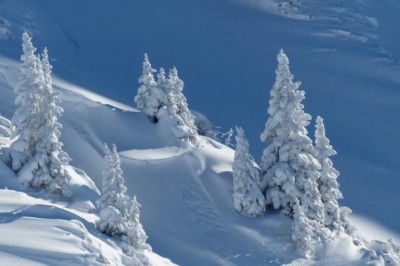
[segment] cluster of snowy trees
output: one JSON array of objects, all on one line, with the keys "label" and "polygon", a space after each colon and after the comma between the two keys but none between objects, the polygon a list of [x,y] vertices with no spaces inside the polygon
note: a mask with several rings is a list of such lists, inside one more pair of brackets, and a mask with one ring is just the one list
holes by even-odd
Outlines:
[{"label": "cluster of snowy trees", "polygon": [[[325,128],[321,117],[316,118],[315,143],[310,139],[306,127],[310,124],[311,116],[305,112],[302,102],[305,97],[304,91],[300,90],[300,82],[293,82],[293,76],[289,69],[289,61],[282,49],[277,56],[278,62],[276,73],[276,81],[271,91],[268,113],[269,117],[266,123],[264,131],[261,135],[261,141],[267,144],[264,150],[260,166],[256,164],[249,152],[249,145],[242,128],[236,127],[236,151],[233,166],[233,178],[234,206],[237,211],[248,216],[258,216],[265,212],[267,208],[281,209],[294,220],[292,237],[305,256],[312,256],[316,248],[325,241],[341,233],[350,233],[350,227],[347,218],[350,209],[339,207],[338,200],[342,197],[337,180],[339,173],[334,167],[330,157],[336,154],[325,134]],[[147,54],[145,54],[142,74],[139,79],[140,86],[135,99],[136,106],[153,122],[157,123],[161,120],[172,120],[175,137],[196,144],[198,130],[195,119],[188,107],[186,99],[182,92],[183,88],[183,81],[179,78],[176,68],[171,69],[167,78],[163,67],[158,71],[157,80],[153,77],[157,71],[151,67]],[[229,130],[224,144],[229,145],[233,130]],[[197,123],[205,133],[210,130],[201,123]]]},{"label": "cluster of snowy trees", "polygon": [[[16,88],[16,98],[15,102],[18,107],[14,114],[10,123],[7,119],[0,117],[1,126],[0,130],[1,136],[9,136],[11,144],[5,152],[5,160],[12,170],[17,173],[24,184],[29,187],[72,198],[72,193],[69,185],[71,178],[68,168],[71,160],[68,154],[62,149],[63,145],[60,140],[62,126],[57,119],[62,115],[63,109],[58,105],[62,94],[54,89],[52,83],[52,69],[46,47],[40,55],[36,54],[36,50],[28,33],[23,33],[22,40],[23,53],[21,57],[20,75],[18,84]],[[131,198],[126,195],[126,189],[120,166],[120,159],[114,144],[111,150],[105,144],[105,161],[106,165],[104,173],[102,194],[97,203],[100,219],[97,226],[100,231],[119,240],[124,253],[132,258],[133,265],[149,265],[148,261],[143,252],[152,248],[146,243],[147,237],[140,222],[140,206],[135,197]],[[178,74],[174,70],[171,75],[175,78]]]},{"label": "cluster of snowy trees", "polygon": [[160,68],[158,72],[152,67],[147,54],[144,55],[142,74],[139,79],[140,86],[134,99],[137,108],[143,112],[153,123],[163,122],[170,125],[171,130],[176,138],[186,143],[197,145],[198,135],[209,137],[217,141],[221,141],[220,137],[225,139],[225,144],[229,147],[233,133],[232,129],[225,133],[220,132],[215,128],[207,117],[200,113],[189,109],[186,97],[183,95],[184,82],[179,78],[177,69],[174,67],[170,69],[167,77],[164,69]]},{"label": "cluster of snowy trees", "polygon": [[[260,140],[266,144],[260,165],[256,164],[249,151],[249,144],[242,128],[236,127],[236,149],[233,165],[233,194],[234,208],[243,215],[254,217],[261,215],[269,208],[280,209],[293,219],[292,239],[307,258],[313,256],[317,248],[321,246],[327,241],[343,233],[352,235],[354,230],[350,224],[347,217],[351,210],[345,207],[339,207],[338,200],[342,198],[337,179],[340,173],[334,168],[330,157],[336,154],[326,134],[322,117],[317,117],[313,142],[308,135],[306,127],[310,124],[311,116],[305,112],[302,102],[305,97],[304,91],[300,90],[300,82],[294,82],[289,67],[289,59],[281,49],[277,57],[276,81],[271,91],[268,112],[269,116]],[[70,197],[72,193],[69,187],[71,177],[68,171],[70,157],[62,148],[60,138],[62,125],[57,121],[64,111],[59,105],[61,93],[53,89],[52,78],[52,68],[46,48],[39,56],[28,34],[24,33],[22,37],[23,53],[21,57],[20,77],[16,92],[17,96],[15,102],[18,107],[10,123],[0,117],[0,136],[10,136],[12,143],[6,153],[6,160],[11,169],[16,172],[27,186]],[[97,202],[99,217],[97,227],[101,232],[118,240],[124,253],[131,257],[134,265],[149,265],[145,252],[152,249],[146,242],[147,237],[140,220],[140,205],[134,196],[129,198],[124,181],[120,158],[115,144],[110,148],[105,143],[105,169],[103,173],[102,192]],[[153,77],[156,72],[152,67],[145,53],[142,73],[139,79],[140,86],[135,99],[136,106],[154,123],[162,121],[169,123],[176,138],[184,142],[196,145],[199,133],[215,138],[217,134],[206,117],[197,113],[197,121],[188,107],[187,100],[183,94],[184,82],[179,78],[177,68],[170,69],[167,77],[162,67],[157,74],[157,80]],[[234,133],[231,128],[226,134],[225,143],[228,147]],[[390,243],[399,254],[400,247]]]},{"label": "cluster of snowy trees", "polygon": [[144,55],[143,68],[142,74],[139,79],[140,86],[134,100],[138,109],[142,111],[152,122],[156,123],[161,119],[171,119],[174,125],[172,127],[174,135],[181,140],[196,144],[197,138],[197,129],[194,116],[189,110],[186,98],[183,93],[184,84],[182,80],[179,78],[177,69],[175,67],[170,70],[167,78],[163,68],[160,69],[157,75],[157,81],[154,77],[156,70],[151,67],[147,54]]},{"label": "cluster of snowy trees", "polygon": [[265,211],[266,206],[275,209],[281,209],[294,220],[293,225],[292,238],[305,256],[312,256],[316,248],[328,239],[342,233],[349,233],[350,227],[346,215],[351,211],[347,208],[340,208],[338,202],[342,197],[337,180],[339,173],[334,167],[330,157],[336,154],[325,134],[325,129],[322,117],[316,118],[315,143],[309,138],[306,126],[310,124],[311,116],[305,112],[302,102],[305,97],[305,92],[299,89],[300,82],[293,82],[293,76],[289,69],[289,61],[282,49],[277,56],[278,62],[276,73],[276,81],[271,91],[268,112],[269,116],[264,131],[261,135],[261,140],[266,144],[260,166],[256,165],[248,150],[249,145],[241,128],[237,128],[235,160],[233,166],[233,180],[234,202],[235,209],[241,213],[250,216],[259,216]]}]

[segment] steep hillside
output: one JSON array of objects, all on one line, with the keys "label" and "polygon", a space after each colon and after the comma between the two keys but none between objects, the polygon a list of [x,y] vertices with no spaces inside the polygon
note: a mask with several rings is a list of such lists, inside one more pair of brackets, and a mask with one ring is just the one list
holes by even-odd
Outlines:
[{"label": "steep hillside", "polygon": [[[63,263],[67,265],[101,265],[107,262],[115,265],[126,264],[126,258],[115,244],[95,229],[94,224],[98,218],[93,212],[93,203],[98,197],[98,191],[95,185],[101,186],[101,173],[104,167],[102,146],[104,142],[115,143],[120,147],[126,184],[130,195],[136,194],[142,206],[141,220],[149,237],[148,242],[155,252],[181,265],[262,265],[266,263],[274,265],[306,265],[310,263],[345,265],[365,264],[370,259],[368,246],[354,244],[351,238],[345,236],[329,244],[315,259],[307,260],[300,258],[291,239],[291,219],[278,213],[268,212],[265,216],[257,218],[243,217],[232,208],[232,172],[233,150],[208,138],[202,138],[196,149],[176,140],[168,126],[161,121],[154,125],[140,112],[60,80],[54,80],[63,95],[62,105],[64,109],[62,137],[65,149],[73,160],[71,164],[85,170],[91,179],[83,171],[71,168],[73,201],[49,197],[44,193],[24,189],[12,171],[2,165],[2,185],[1,196],[4,232],[10,231],[19,237],[4,238],[0,241],[2,257],[9,265],[30,265]],[[10,95],[18,72],[17,63],[3,58],[2,63],[9,67],[1,69],[8,83],[1,83],[6,96]],[[148,257],[157,265],[169,263],[152,252]],[[38,237],[46,240],[39,248],[35,246]],[[368,225],[367,230],[376,232],[376,227]],[[14,112],[5,108],[4,113]],[[338,247],[347,246],[346,251]]]},{"label": "steep hillside", "polygon": [[[143,53],[147,51],[154,66],[170,67],[176,64],[186,85],[185,91],[190,107],[202,111],[224,131],[236,124],[243,126],[250,137],[252,151],[257,158],[264,147],[258,140],[265,122],[269,89],[273,85],[276,53],[282,46],[288,54],[295,78],[303,82],[302,88],[306,91],[306,111],[325,118],[328,136],[339,153],[334,160],[336,168],[342,173],[339,179],[344,197],[343,204],[352,208],[356,214],[351,218],[366,238],[384,240],[392,237],[399,239],[399,207],[392,202],[399,202],[399,165],[396,160],[400,148],[396,133],[400,125],[395,114],[399,112],[399,66],[396,28],[400,6],[395,0],[350,2],[326,1],[323,5],[314,1],[268,1],[237,1],[229,0],[192,2],[179,0],[165,1],[51,1],[0,1],[0,113],[9,119],[15,110],[13,89],[18,77],[18,59],[21,52],[20,35],[25,30],[31,33],[38,48],[48,46],[56,74],[55,85],[63,94],[62,140],[72,159],[71,165],[85,171],[87,175],[76,170],[77,190],[76,205],[23,189],[13,173],[1,164],[1,232],[12,232],[20,238],[7,237],[0,241],[0,255],[10,265],[29,265],[52,264],[59,260],[66,265],[101,264],[107,259],[110,263],[121,264],[126,259],[115,245],[96,231],[93,224],[98,216],[82,212],[82,208],[97,198],[96,186],[100,187],[103,164],[103,143],[116,143],[119,150],[129,195],[136,194],[142,206],[141,220],[154,252],[182,265],[252,265],[275,264],[308,265],[314,263],[322,265],[364,265],[370,258],[369,248],[382,251],[386,245],[376,241],[368,247],[355,246],[348,237],[334,243],[314,260],[299,259],[291,240],[291,220],[278,213],[268,213],[263,217],[252,219],[241,216],[234,211],[232,204],[232,172],[233,150],[207,138],[202,138],[198,148],[188,147],[175,139],[167,124],[151,124],[142,113],[132,107]],[[36,235],[27,227],[35,223],[50,241],[38,249],[37,242],[24,241]],[[157,265],[170,262],[152,253],[148,255]],[[0,138],[0,146],[7,145],[7,141]],[[375,263],[384,263],[381,255]]]},{"label": "steep hillside", "polygon": [[[388,211],[382,207],[399,200],[399,165],[396,161],[399,146],[396,135],[399,125],[395,114],[399,112],[399,67],[396,29],[399,21],[399,4],[394,0],[376,1],[368,0],[353,2],[339,1],[326,1],[322,4],[316,1],[238,0],[207,0],[199,2],[177,0],[167,1],[90,1],[80,2],[43,0],[38,2],[22,0],[0,2],[0,54],[18,60],[20,52],[20,35],[24,29],[32,34],[38,47],[48,46],[56,74],[71,82],[131,106],[136,91],[143,53],[147,51],[154,66],[168,68],[176,65],[186,85],[185,92],[191,107],[204,113],[225,131],[237,124],[245,128],[255,157],[260,158],[263,147],[258,139],[265,122],[269,90],[274,82],[275,54],[283,47],[291,60],[291,66],[296,79],[302,81],[306,95],[306,110],[314,116],[320,115],[325,118],[328,134],[339,154],[334,160],[341,173],[340,181],[345,196],[344,204],[349,205],[358,213],[371,218],[397,232],[400,225],[396,215],[400,210]],[[3,106],[11,107],[11,102],[0,100]],[[374,201],[368,201],[370,195],[376,195]],[[94,5],[99,12],[92,12]]]}]

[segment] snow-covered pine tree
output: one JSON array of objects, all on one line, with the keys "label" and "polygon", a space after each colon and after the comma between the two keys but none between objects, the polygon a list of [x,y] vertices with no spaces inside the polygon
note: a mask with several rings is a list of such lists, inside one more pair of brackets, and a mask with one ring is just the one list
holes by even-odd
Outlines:
[{"label": "snow-covered pine tree", "polygon": [[177,69],[175,67],[169,71],[169,75],[167,81],[167,88],[166,88],[168,99],[168,103],[167,107],[169,113],[176,123],[177,125],[175,132],[174,130],[175,135],[178,139],[185,140],[195,143],[198,137],[197,133],[197,129],[195,123],[195,119],[193,115],[190,111],[188,107],[187,100],[182,91],[183,91],[184,85],[183,81],[179,78]]},{"label": "snow-covered pine tree", "polygon": [[323,206],[318,189],[317,179],[319,178],[319,170],[320,166],[318,162],[314,157],[314,148],[311,140],[307,135],[306,127],[309,123],[311,116],[303,111],[304,106],[301,103],[304,98],[304,91],[299,90],[300,82],[292,82],[293,76],[289,69],[289,59],[281,49],[277,57],[278,61],[278,66],[276,72],[276,81],[271,91],[268,112],[269,117],[266,123],[265,129],[261,136],[261,140],[268,144],[263,153],[261,165],[262,186],[265,190],[266,198],[266,203],[276,209],[283,208],[287,214],[292,215],[294,203],[297,198],[302,206],[307,217],[313,219],[323,222]]},{"label": "snow-covered pine tree", "polygon": [[142,253],[146,250],[151,250],[151,246],[146,243],[147,238],[148,238],[146,234],[140,221],[140,209],[141,205],[137,201],[136,196],[133,196],[130,202],[129,210],[128,215],[129,213],[129,219],[128,221],[129,229],[127,233],[125,242],[129,244],[125,248],[125,253],[129,255],[135,255],[137,259],[138,259],[144,264],[148,264],[147,256],[146,258]]},{"label": "snow-covered pine tree", "polygon": [[[118,154],[116,148],[115,144],[112,145],[112,149],[110,150],[107,144],[104,144],[105,160],[105,170],[103,171],[102,192],[100,199],[97,202],[97,206],[100,210],[100,211],[110,206],[114,207],[119,213],[121,217],[127,217],[129,198],[126,194],[127,189],[124,183],[123,173],[120,164],[120,159]],[[109,235],[118,235],[118,232],[113,231],[113,227],[119,227],[115,225],[109,225],[100,223],[99,227],[101,231]]]},{"label": "snow-covered pine tree", "polygon": [[[168,84],[167,77],[166,79],[166,74],[164,68],[160,68],[160,69],[157,75],[157,86],[166,93],[167,88]],[[165,93],[165,96],[166,98],[163,100],[167,101],[167,95]]]},{"label": "snow-covered pine tree", "polygon": [[340,210],[338,200],[342,198],[342,194],[339,189],[339,185],[336,178],[339,176],[339,172],[333,167],[333,163],[330,159],[331,156],[336,155],[336,152],[330,144],[329,140],[326,136],[324,123],[322,118],[319,115],[316,120],[315,141],[315,155],[321,166],[320,172],[320,176],[318,180],[319,190],[325,211],[325,226],[334,231],[342,231],[343,227],[340,215]]},{"label": "snow-covered pine tree", "polygon": [[146,242],[147,237],[139,220],[140,211],[139,213],[140,204],[136,200],[136,196],[132,200],[126,194],[127,189],[124,183],[123,172],[122,172],[120,159],[115,144],[113,144],[111,151],[107,145],[108,144],[104,144],[105,158],[105,169],[103,173],[102,195],[96,203],[99,210],[100,222],[96,225],[100,231],[110,236],[120,237],[122,241],[122,248],[127,255],[139,260],[141,265],[148,265],[147,259],[143,254],[143,250],[151,250],[151,248]]},{"label": "snow-covered pine tree", "polygon": [[249,152],[249,144],[245,136],[243,128],[236,127],[237,135],[235,136],[236,142],[236,150],[233,165],[233,191],[234,207],[239,213],[250,216],[260,216],[265,210],[265,199],[260,189],[259,171],[253,158]]},{"label": "snow-covered pine tree", "polygon": [[[155,81],[153,73],[157,70],[153,69],[149,61],[147,54],[145,54],[144,57],[142,74],[139,79],[140,86],[134,100],[138,109],[142,111],[152,122],[157,123],[159,119],[159,110],[164,106],[166,106],[167,98],[166,94],[163,88],[158,86],[157,82]],[[159,74],[159,79],[163,79],[162,78]],[[164,75],[164,81],[165,79],[165,73]]]},{"label": "snow-covered pine tree", "polygon": [[303,256],[308,258],[313,256],[316,250],[317,246],[321,241],[319,237],[314,228],[319,226],[314,219],[313,221],[307,217],[303,206],[301,206],[299,201],[296,197],[293,207],[293,216],[292,235],[292,239],[295,243],[299,251]]},{"label": "snow-covered pine tree", "polygon": [[52,84],[51,71],[52,67],[49,63],[47,49],[43,52],[43,61],[35,53],[36,49],[33,47],[30,36],[25,32],[23,35],[23,47],[20,81],[17,88],[17,95],[16,102],[19,106],[13,117],[13,122],[15,126],[16,139],[11,145],[8,152],[10,156],[12,169],[19,172],[26,184],[32,187],[45,189],[53,193],[60,193],[66,196],[70,196],[71,192],[66,185],[69,181],[70,177],[66,169],[70,160],[68,155],[62,149],[62,143],[59,141],[61,124],[57,120],[63,110],[57,104],[60,100],[60,94],[53,90]]},{"label": "snow-covered pine tree", "polygon": [[29,183],[30,186],[36,188],[43,188],[53,193],[61,193],[66,196],[70,196],[71,192],[66,185],[71,178],[66,169],[70,161],[69,155],[61,149],[63,145],[59,139],[61,134],[60,130],[62,126],[57,120],[62,115],[63,109],[56,104],[60,101],[61,93],[54,90],[52,84],[52,76],[51,78],[52,67],[49,61],[46,47],[43,52],[40,66],[41,68],[41,79],[43,83],[41,92],[37,118],[34,129],[37,141],[34,156],[31,163],[33,176]]},{"label": "snow-covered pine tree", "polygon": [[22,36],[22,43],[23,53],[21,56],[21,60],[19,81],[16,88],[16,96],[15,103],[18,107],[12,118],[12,122],[15,127],[14,136],[16,139],[11,145],[8,152],[11,162],[11,168],[15,171],[20,170],[23,166],[35,153],[37,139],[33,127],[36,123],[40,99],[41,89],[42,91],[40,62],[38,57],[35,53],[36,49],[33,45],[29,34],[25,32]]}]

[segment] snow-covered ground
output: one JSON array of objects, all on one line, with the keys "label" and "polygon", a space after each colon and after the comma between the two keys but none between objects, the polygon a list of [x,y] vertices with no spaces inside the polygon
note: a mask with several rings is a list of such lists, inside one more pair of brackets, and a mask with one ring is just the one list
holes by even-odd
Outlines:
[{"label": "snow-covered ground", "polygon": [[[72,160],[71,165],[84,170],[99,188],[103,166],[103,143],[115,143],[121,152],[123,170],[129,195],[136,194],[141,206],[141,220],[154,252],[148,256],[157,265],[170,263],[158,254],[182,265],[309,265],[315,262],[299,258],[291,241],[291,220],[274,212],[255,219],[240,216],[234,211],[232,203],[232,150],[205,137],[197,149],[184,148],[160,125],[154,125],[141,113],[132,107],[144,51],[148,52],[155,67],[176,65],[186,85],[185,91],[190,107],[202,111],[224,131],[237,124],[245,128],[255,157],[260,157],[263,147],[258,140],[267,116],[266,111],[269,91],[273,84],[277,50],[283,47],[291,60],[292,71],[306,92],[305,110],[314,116],[321,115],[325,118],[327,133],[339,155],[333,158],[336,167],[341,173],[339,180],[344,197],[343,204],[353,209],[356,214],[352,220],[365,238],[385,240],[390,236],[400,241],[400,207],[393,203],[400,201],[399,165],[396,160],[400,145],[397,139],[400,124],[396,115],[400,111],[398,26],[400,6],[395,0],[373,1],[294,1],[297,5],[292,6],[286,1],[259,0],[183,1],[134,1],[130,2],[88,1],[73,4],[69,1],[0,1],[0,113],[9,118],[15,109],[13,88],[17,79],[21,32],[26,29],[32,34],[34,43],[40,48],[48,46],[57,79],[53,82],[63,94],[62,140]],[[83,173],[77,174],[76,202],[72,204],[21,188],[14,174],[1,164],[0,199],[1,230],[0,261],[6,265],[101,265],[103,257],[116,266],[125,259],[118,247],[94,228],[95,215],[82,212],[82,206],[87,206],[96,199],[96,188]],[[367,253],[345,239],[334,244],[315,263],[321,265],[366,265]]]}]

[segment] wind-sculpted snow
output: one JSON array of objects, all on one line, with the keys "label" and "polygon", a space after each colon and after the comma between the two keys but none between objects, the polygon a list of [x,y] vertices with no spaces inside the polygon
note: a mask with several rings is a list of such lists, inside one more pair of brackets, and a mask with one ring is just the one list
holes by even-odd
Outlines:
[{"label": "wind-sculpted snow", "polygon": [[157,149],[138,149],[126,151],[120,153],[122,157],[131,159],[136,160],[140,160],[144,161],[148,160],[150,161],[155,160],[172,159],[176,157],[180,156],[190,150],[187,146],[187,148],[181,148],[173,146],[171,147],[165,147]]}]

